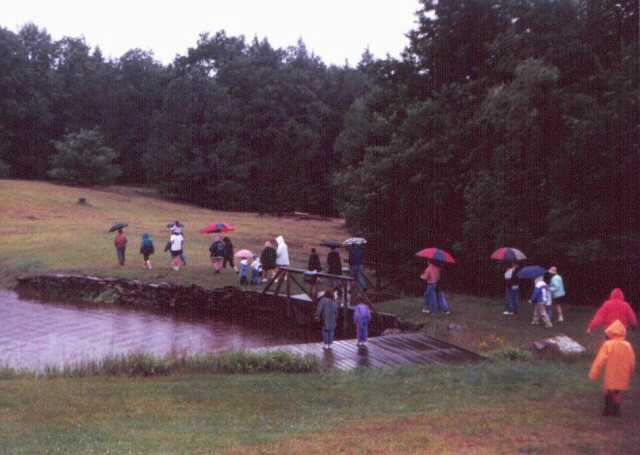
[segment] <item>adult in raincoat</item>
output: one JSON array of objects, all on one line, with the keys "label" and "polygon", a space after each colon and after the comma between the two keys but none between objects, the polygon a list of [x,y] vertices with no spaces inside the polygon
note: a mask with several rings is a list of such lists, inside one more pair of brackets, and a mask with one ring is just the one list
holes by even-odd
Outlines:
[{"label": "adult in raincoat", "polygon": [[[277,246],[276,251],[276,264],[278,268],[284,267],[288,267],[290,264],[288,248],[287,244],[285,242],[284,238],[281,234],[280,236],[276,237],[276,242]],[[287,277],[285,274],[285,280]]]},{"label": "adult in raincoat", "polygon": [[596,356],[589,373],[589,378],[596,381],[604,369],[604,377],[603,388],[605,393],[603,415],[620,416],[620,406],[621,400],[620,391],[625,391],[629,389],[631,375],[635,369],[635,353],[630,343],[625,340],[626,334],[626,329],[620,321],[616,320],[605,331],[609,339],[603,345]]},{"label": "adult in raincoat", "polygon": [[213,269],[215,273],[219,273],[222,266],[224,256],[224,252],[225,246],[220,237],[216,235],[210,247],[209,246],[210,256],[211,260]]},{"label": "adult in raincoat", "polygon": [[324,292],[322,296],[319,300],[315,315],[316,319],[322,321],[322,333],[324,345],[324,349],[330,349],[334,338],[336,326],[336,321],[338,309],[337,304],[334,297],[336,289],[332,287],[328,287]]},{"label": "adult in raincoat", "polygon": [[625,301],[625,297],[621,289],[616,288],[611,291],[610,296],[597,311],[587,327],[587,332],[591,333],[593,329],[601,325],[606,328],[610,326],[614,321],[619,320],[625,327],[637,327],[637,318],[631,306]]},{"label": "adult in raincoat", "polygon": [[225,236],[222,240],[224,244],[224,249],[223,266],[225,269],[228,262],[230,266],[237,271],[234,261],[234,248],[232,242],[230,238]]},{"label": "adult in raincoat", "polygon": [[266,283],[270,271],[273,278],[275,274],[277,252],[270,241],[266,241],[264,248],[260,256],[260,261],[262,265],[263,275],[262,281]]},{"label": "adult in raincoat", "polygon": [[148,233],[144,233],[142,237],[141,243],[140,252],[143,256],[145,268],[151,271],[152,267],[150,257],[155,251],[154,245]]}]

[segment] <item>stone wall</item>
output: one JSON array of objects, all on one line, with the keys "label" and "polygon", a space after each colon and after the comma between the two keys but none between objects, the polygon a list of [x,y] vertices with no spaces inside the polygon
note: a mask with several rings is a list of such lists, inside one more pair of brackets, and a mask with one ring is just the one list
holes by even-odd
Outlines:
[{"label": "stone wall", "polygon": [[[319,324],[314,320],[315,306],[310,303],[287,299],[286,297],[267,295],[253,291],[244,291],[235,287],[227,287],[209,290],[195,285],[183,286],[166,283],[145,283],[135,280],[130,281],[116,278],[105,278],[81,275],[57,274],[19,276],[16,289],[19,294],[44,300],[50,300],[98,305],[109,304],[204,315],[215,315],[238,321],[250,319],[263,325],[274,326],[289,326],[306,327],[319,329]],[[398,327],[397,319],[392,315],[380,313],[372,313],[372,320],[369,327],[371,335],[379,335],[386,329]],[[340,308],[337,336],[349,338],[355,336],[355,329],[352,319],[352,310],[348,308]]]}]

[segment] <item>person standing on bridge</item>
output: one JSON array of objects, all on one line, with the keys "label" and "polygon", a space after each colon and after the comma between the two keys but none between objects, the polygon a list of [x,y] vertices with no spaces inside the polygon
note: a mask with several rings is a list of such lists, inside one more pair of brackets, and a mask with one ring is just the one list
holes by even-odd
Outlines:
[{"label": "person standing on bridge", "polygon": [[337,313],[338,308],[335,297],[336,288],[331,286],[326,289],[319,300],[315,315],[316,319],[322,322],[322,335],[324,344],[323,349],[330,349],[335,335]]},{"label": "person standing on bridge", "polygon": [[371,318],[371,314],[368,305],[364,303],[359,303],[355,308],[353,314],[353,319],[356,326],[357,338],[357,346],[365,346],[367,341],[368,335],[368,325]]},{"label": "person standing on bridge", "polygon": [[[277,247],[276,250],[276,264],[278,268],[284,267],[288,267],[290,264],[288,248],[287,244],[285,242],[284,237],[281,235],[276,238]],[[284,277],[285,281],[287,279],[287,275],[285,273]]]},{"label": "person standing on bridge", "polygon": [[270,271],[272,279],[275,275],[274,271],[276,268],[276,260],[277,254],[275,249],[270,241],[266,241],[265,246],[260,256],[260,262],[262,266],[263,275],[262,282],[267,282],[268,277]]}]

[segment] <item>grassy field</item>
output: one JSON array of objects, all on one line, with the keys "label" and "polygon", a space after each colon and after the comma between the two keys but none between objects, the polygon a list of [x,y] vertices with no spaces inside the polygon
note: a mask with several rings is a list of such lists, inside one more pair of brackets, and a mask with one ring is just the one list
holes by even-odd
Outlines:
[{"label": "grassy field", "polygon": [[[199,234],[198,230],[208,224],[225,222],[233,225],[237,231],[228,234],[237,250],[247,248],[259,255],[266,240],[273,240],[278,235],[284,235],[289,247],[292,265],[306,265],[310,248],[323,239],[344,239],[348,235],[341,220],[318,221],[283,218],[238,212],[219,212],[169,202],[145,195],[144,191],[127,188],[111,188],[104,190],[87,189],[53,185],[48,183],[0,180],[0,211],[3,215],[3,221],[0,225],[0,265],[4,271],[0,285],[11,285],[17,274],[44,271],[70,271],[145,280],[160,280],[185,284],[195,284],[211,288],[237,283],[237,275],[227,269],[215,276],[210,266],[208,249],[213,236]],[[188,266],[177,273],[169,268],[169,253],[162,253],[168,237],[167,223],[176,220],[185,225],[185,251]],[[112,234],[106,232],[115,221],[127,222],[129,226],[125,231],[129,239],[126,266],[120,267],[117,263]],[[145,271],[139,251],[141,235],[146,232],[152,235],[157,253],[151,257],[155,268],[151,271]],[[80,197],[87,198],[88,205],[77,204]]]},{"label": "grassy field", "polygon": [[[177,373],[159,377],[33,378],[0,374],[0,454],[136,454],[281,453],[521,454],[635,454],[640,443],[640,389],[638,385],[624,397],[622,419],[600,417],[601,387],[585,378],[591,358],[603,339],[601,332],[588,336],[584,331],[593,308],[566,307],[567,323],[549,330],[529,325],[531,308],[523,303],[519,317],[504,317],[501,300],[451,294],[448,298],[453,312],[451,316],[423,316],[420,298],[409,297],[379,304],[378,309],[396,314],[402,319],[422,326],[428,333],[485,354],[508,349],[527,349],[533,340],[563,332],[587,346],[588,354],[571,361],[537,357],[526,361],[489,361],[467,366],[429,366],[337,373],[240,375]],[[217,287],[237,282],[236,274],[228,270],[214,277],[207,261],[210,237],[196,233],[200,227],[213,222],[229,222],[238,228],[231,236],[236,247],[260,251],[263,241],[281,233],[287,237],[294,263],[305,264],[309,247],[321,239],[347,237],[341,221],[300,221],[242,213],[216,212],[163,201],[132,189],[86,190],[42,183],[0,180],[0,209],[4,216],[0,229],[0,286],[10,286],[18,274],[27,272],[66,271]],[[188,266],[177,274],[169,269],[167,256],[161,252],[167,237],[166,224],[175,218],[186,224]],[[113,221],[128,221],[130,243],[127,266],[117,267],[111,236],[105,232]],[[152,273],[144,270],[137,250],[142,232],[152,233],[157,249]],[[78,197],[88,198],[89,206],[77,205]],[[631,332],[629,338],[637,348],[638,334]],[[462,330],[450,330],[450,323],[462,326]]]}]

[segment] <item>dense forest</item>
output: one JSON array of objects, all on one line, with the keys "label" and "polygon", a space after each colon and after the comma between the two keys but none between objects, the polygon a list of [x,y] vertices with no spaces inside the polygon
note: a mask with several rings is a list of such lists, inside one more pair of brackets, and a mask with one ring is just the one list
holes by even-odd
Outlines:
[{"label": "dense forest", "polygon": [[[455,282],[474,292],[495,291],[496,269],[487,259],[494,247],[516,245],[541,264],[556,263],[576,295],[599,294],[614,286],[637,289],[640,272],[640,184],[638,0],[416,0],[416,26],[408,32],[409,43],[400,58],[376,59],[366,50],[357,66],[327,66],[301,42],[286,49],[272,47],[268,41],[226,35],[225,31],[201,35],[196,46],[167,66],[155,61],[152,54],[135,48],[116,60],[106,60],[98,48],[91,49],[82,38],[66,37],[55,42],[44,29],[28,23],[16,33],[0,27],[0,177],[64,180],[69,167],[84,165],[82,176],[111,165],[103,174],[124,184],[157,185],[168,197],[212,208],[276,213],[294,210],[344,216],[351,230],[370,239],[370,252],[389,262],[403,263],[422,247],[437,245],[452,252],[460,264]],[[92,157],[72,150],[84,148],[87,143],[98,163],[87,171]]]}]

